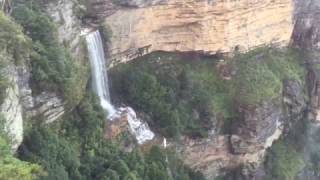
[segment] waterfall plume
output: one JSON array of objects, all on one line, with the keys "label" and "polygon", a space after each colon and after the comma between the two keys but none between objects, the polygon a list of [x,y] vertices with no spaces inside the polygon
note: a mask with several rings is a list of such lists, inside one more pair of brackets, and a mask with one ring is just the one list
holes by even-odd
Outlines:
[{"label": "waterfall plume", "polygon": [[121,108],[115,109],[111,103],[108,82],[108,76],[104,51],[101,37],[99,31],[95,31],[86,35],[87,47],[88,47],[92,79],[92,84],[94,92],[99,96],[101,106],[108,112],[108,119],[112,121],[112,120],[119,119],[122,115],[126,116],[127,121],[130,128],[130,132],[134,135],[136,139],[139,144],[143,144],[145,142],[154,138],[154,133],[151,131],[146,123],[137,118],[136,114],[132,108],[128,107]]},{"label": "waterfall plume", "polygon": [[99,30],[86,35],[87,47],[88,47],[92,79],[92,85],[93,89],[98,96],[99,97],[101,106],[107,111],[109,115],[110,115],[114,114],[116,110],[115,109],[110,102],[110,96],[108,82],[108,76],[107,72],[105,56],[101,38]]}]

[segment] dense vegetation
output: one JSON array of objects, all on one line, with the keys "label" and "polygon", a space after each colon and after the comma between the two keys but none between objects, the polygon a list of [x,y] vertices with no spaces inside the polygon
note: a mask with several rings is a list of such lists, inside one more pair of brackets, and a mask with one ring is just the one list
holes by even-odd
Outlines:
[{"label": "dense vegetation", "polygon": [[179,180],[186,180],[190,179],[199,180],[204,179],[201,175],[192,171],[183,165],[173,152],[165,151],[160,148],[155,146],[148,152],[144,154],[137,149],[129,153],[123,151],[115,144],[107,141],[103,138],[104,114],[94,95],[88,95],[82,101],[72,114],[66,116],[64,121],[54,129],[44,126],[35,125],[27,131],[25,138],[19,150],[19,158],[31,162],[40,164],[49,174],[41,179],[57,179],[61,180],[70,179],[89,179],[112,180],[168,180],[172,179]]},{"label": "dense vegetation", "polygon": [[[5,97],[7,89],[10,85],[9,77],[11,68],[15,65],[20,65],[18,64],[23,63],[24,59],[28,57],[30,53],[30,40],[24,35],[21,27],[0,11],[0,78],[0,104],[2,104]],[[14,157],[11,147],[14,142],[11,142],[11,136],[7,132],[6,121],[0,113],[0,179],[13,180],[19,179],[24,180],[28,180],[37,179],[37,177],[44,174],[42,168],[38,165],[22,161]]]},{"label": "dense vegetation", "polygon": [[312,122],[307,119],[302,119],[292,128],[288,134],[274,144],[269,151],[265,163],[265,167],[267,176],[266,179],[279,180],[290,180],[297,179],[297,177],[301,177],[298,179],[306,179],[306,177],[310,178],[319,179],[320,175],[319,172],[320,166],[319,162],[320,158],[320,129],[318,125]]},{"label": "dense vegetation", "polygon": [[294,147],[287,143],[283,141],[279,141],[274,144],[270,150],[268,154],[266,162],[267,163],[266,165],[270,173],[270,174],[267,175],[267,179],[289,180],[294,180],[297,175],[302,168],[304,167],[304,163],[302,155],[297,152]]},{"label": "dense vegetation", "polygon": [[7,67],[21,62],[25,56],[28,56],[29,52],[29,39],[24,35],[20,26],[15,23],[8,17],[6,17],[0,10],[0,104],[2,103],[4,98],[6,94],[6,89],[10,84],[7,77],[8,71]]},{"label": "dense vegetation", "polygon": [[5,119],[0,115],[0,169],[1,167],[0,175],[0,179],[13,180],[19,179],[20,180],[31,180],[36,179],[41,175],[45,175],[44,171],[42,169],[39,165],[33,164],[19,160],[19,159],[15,158],[12,152],[11,145],[10,137],[6,131],[5,124]]},{"label": "dense vegetation", "polygon": [[118,95],[123,98],[122,101],[134,106],[135,109],[142,110],[150,116],[149,124],[154,127],[156,126],[160,132],[168,136],[175,137],[182,133],[197,137],[202,137],[207,135],[207,130],[211,129],[215,119],[215,114],[214,109],[220,109],[222,114],[227,108],[230,94],[228,84],[221,80],[219,78],[213,61],[188,61],[186,58],[184,62],[182,59],[186,57],[176,54],[158,53],[154,53],[144,57],[143,60],[138,60],[134,63],[122,65],[113,69],[110,74],[111,74],[113,93]]},{"label": "dense vegetation", "polygon": [[60,93],[67,101],[70,106],[76,105],[81,99],[83,95],[83,90],[88,77],[87,69],[79,63],[79,60],[72,59],[70,53],[59,42],[55,25],[52,21],[41,9],[37,1],[30,0],[21,2],[17,0],[12,15],[17,23],[21,24],[25,32],[32,40],[32,46],[33,52],[31,55],[31,69],[33,89],[35,93],[47,90]]},{"label": "dense vegetation", "polygon": [[241,55],[236,54],[234,58],[228,60],[228,63],[222,62],[219,63],[216,58],[204,57],[193,55],[176,54],[160,52],[145,56],[132,63],[120,65],[112,70],[111,74],[113,94],[117,94],[121,101],[125,102],[131,105],[150,116],[149,123],[165,136],[176,137],[181,134],[186,134],[193,137],[205,137],[209,129],[218,124],[220,120],[226,121],[237,117],[237,111],[236,106],[241,104],[250,105],[258,104],[266,100],[270,100],[280,97],[282,90],[282,82],[286,79],[293,79],[303,83],[304,71],[299,62],[299,53],[293,50],[277,50],[270,48],[261,48]]},{"label": "dense vegetation", "polygon": [[309,151],[311,145],[312,147],[314,142],[309,141],[312,139],[316,139],[320,134],[313,133],[312,126],[313,126],[308,119],[304,118],[297,121],[289,132],[279,140],[275,142],[273,146],[268,150],[264,165],[265,167],[266,175],[265,179],[269,180],[294,180],[298,175],[305,168],[314,168],[317,167],[308,162],[313,162],[309,158],[313,155]]},{"label": "dense vegetation", "polygon": [[7,89],[10,85],[8,78],[6,74],[5,69],[8,63],[7,59],[8,55],[4,52],[0,52],[0,104],[2,104],[5,98],[7,93]]},{"label": "dense vegetation", "polygon": [[277,98],[281,95],[283,87],[283,81],[287,79],[295,80],[301,83],[304,83],[305,71],[301,64],[303,53],[296,49],[285,49],[281,50],[269,48],[260,48],[251,51],[245,54],[240,55],[236,56],[233,60],[233,66],[236,72],[234,78],[234,84],[233,88],[237,89],[236,97],[238,102],[245,104],[257,104],[265,100]]}]

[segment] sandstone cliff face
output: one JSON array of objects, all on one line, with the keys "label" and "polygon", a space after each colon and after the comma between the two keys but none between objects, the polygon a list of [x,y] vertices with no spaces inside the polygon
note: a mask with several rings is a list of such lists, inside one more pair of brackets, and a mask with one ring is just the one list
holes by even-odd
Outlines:
[{"label": "sandstone cliff face", "polygon": [[[136,5],[126,4],[131,8],[115,8],[111,11],[105,10],[111,13],[105,20],[108,27],[112,32],[109,45],[109,54],[113,64],[120,62],[125,62],[141,55],[154,51],[199,51],[208,54],[214,54],[218,52],[231,52],[236,49],[245,50],[259,46],[272,43],[283,45],[287,45],[290,40],[292,29],[293,3],[291,0],[239,0],[233,1],[229,0],[207,1],[203,0],[199,1],[189,0],[169,0],[165,1],[145,2],[145,3],[133,1]],[[103,2],[110,3],[108,0]],[[105,15],[109,15],[106,11]]]}]

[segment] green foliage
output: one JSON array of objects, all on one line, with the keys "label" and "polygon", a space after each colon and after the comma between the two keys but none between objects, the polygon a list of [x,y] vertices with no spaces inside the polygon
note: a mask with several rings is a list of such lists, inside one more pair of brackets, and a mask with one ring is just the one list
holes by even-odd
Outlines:
[{"label": "green foliage", "polygon": [[237,74],[235,82],[237,87],[239,87],[237,92],[239,101],[246,104],[255,104],[261,102],[267,98],[273,99],[278,97],[281,92],[282,83],[280,79],[271,71],[269,69],[267,65],[262,63],[256,62],[246,61],[237,67],[242,70]]},{"label": "green foliage", "polygon": [[34,180],[38,178],[40,176],[45,174],[41,167],[39,165],[33,164],[27,162],[21,161],[13,156],[13,155],[10,143],[10,139],[5,129],[5,120],[0,114],[0,170],[1,168],[0,175],[0,179],[13,180],[19,179],[24,180]]},{"label": "green foliage", "polygon": [[36,8],[29,0],[23,4],[19,4],[15,7],[12,15],[18,23],[22,25],[26,34],[29,35],[33,42],[32,44],[33,52],[31,55],[31,69],[33,90],[37,93],[45,90],[60,92],[67,101],[69,106],[72,107],[80,101],[83,95],[83,91],[87,80],[88,71],[84,66],[79,63],[77,64],[72,58],[65,48],[59,42],[55,25],[52,21],[46,14],[42,12],[40,8]]},{"label": "green foliage", "polygon": [[73,148],[72,145],[62,138],[60,138],[49,129],[41,126],[42,127],[33,127],[31,131],[24,137],[23,145],[19,149],[20,154],[19,155],[21,159],[31,162],[39,164],[48,172],[48,176],[45,177],[45,179],[68,179],[69,176],[78,179],[79,175],[78,167],[80,166],[80,163],[76,153]]},{"label": "green foliage", "polygon": [[183,163],[178,157],[180,156],[174,152],[169,151],[166,155],[167,155],[168,165],[171,172],[172,178],[172,179],[177,180],[205,180],[204,176],[199,172],[190,169],[190,168],[183,164]]},{"label": "green foliage", "polygon": [[99,29],[101,33],[102,37],[105,42],[110,42],[110,39],[109,39],[112,35],[112,31],[110,27],[107,23],[101,23],[101,26],[100,24]]},{"label": "green foliage", "polygon": [[92,94],[88,94],[73,111],[72,114],[66,117],[66,121],[63,122],[63,132],[71,141],[80,142],[84,149],[95,147],[97,148],[103,141],[103,130],[105,123],[105,115],[104,111],[99,104],[99,99]]},{"label": "green foliage", "polygon": [[0,11],[0,104],[2,104],[4,99],[6,95],[6,91],[10,84],[9,83],[7,77],[6,67],[9,64],[16,64],[21,63],[23,59],[27,57],[29,54],[30,47],[29,43],[30,43],[29,39],[22,33],[22,28],[13,21],[8,17],[4,15],[2,11]]},{"label": "green foliage", "polygon": [[[22,60],[27,56],[28,56],[30,48],[30,42],[28,38],[23,34],[22,29],[22,28],[8,17],[4,15],[2,11],[0,11],[0,49],[1,57],[7,59],[7,61],[12,60],[16,63],[17,63]],[[3,61],[2,58],[1,61]]]},{"label": "green foliage", "polygon": [[[148,114],[151,118],[149,124],[157,128],[158,131],[170,137],[178,137],[181,133],[196,137],[202,137],[207,136],[207,130],[211,128],[213,123],[215,123],[215,115],[219,113],[226,113],[219,110],[227,104],[221,99],[227,99],[228,91],[220,80],[218,80],[216,72],[214,70],[214,62],[207,61],[202,63],[198,62],[199,66],[189,61],[181,61],[183,57],[177,56],[173,54],[159,53],[156,53],[146,56],[134,63],[121,65],[111,70],[110,74],[112,81],[112,93],[122,97],[121,100],[134,106],[135,109],[140,110]],[[161,58],[161,63],[157,61]]]},{"label": "green foliage", "polygon": [[236,94],[238,102],[245,104],[256,104],[261,102],[267,99],[271,99],[278,98],[281,94],[283,86],[282,82],[286,79],[290,79],[300,81],[298,82],[303,83],[303,79],[305,74],[305,70],[301,66],[298,61],[302,58],[298,50],[288,49],[283,51],[270,48],[261,48],[252,51],[243,55],[236,56],[233,60],[234,64],[233,66],[236,68],[236,75],[234,79],[235,89],[238,89]]},{"label": "green foliage", "polygon": [[296,152],[296,151],[290,144],[286,144],[286,143],[282,141],[279,141],[274,144],[270,150],[270,151],[267,156],[266,165],[270,172],[269,173],[267,179],[280,180],[294,180],[297,175],[302,168],[304,167],[304,163],[303,159],[300,154]]},{"label": "green foliage", "polygon": [[124,81],[125,84],[128,88],[128,94],[133,96],[129,96],[129,101],[137,105],[138,108],[146,110],[148,112],[153,112],[153,118],[155,119],[155,123],[160,127],[162,131],[170,136],[174,136],[179,132],[179,128],[180,120],[178,116],[177,111],[173,109],[173,106],[166,100],[170,98],[169,90],[161,85],[153,75],[147,73],[141,72],[136,72],[138,73],[131,72],[128,79]]},{"label": "green foliage", "polygon": [[40,167],[40,166],[26,162],[21,161],[17,159],[12,155],[9,144],[6,141],[6,140],[1,137],[0,138],[0,169],[1,167],[0,175],[0,179],[13,180],[19,179],[20,180],[32,180],[37,179],[38,175],[43,175],[44,173]]},{"label": "green foliage", "polygon": [[[82,101],[72,114],[67,116],[63,122],[58,132],[59,136],[52,130],[45,126],[35,127],[31,128],[29,132],[27,132],[22,145],[19,150],[19,157],[24,160],[41,164],[48,173],[48,176],[41,177],[44,179],[91,179],[114,180],[172,180],[171,176],[168,172],[172,167],[172,173],[174,177],[186,177],[186,179],[200,180],[201,174],[196,173],[185,167],[175,154],[165,151],[158,147],[154,147],[145,155],[137,149],[130,153],[122,151],[118,145],[105,140],[103,137],[103,131],[105,116],[96,97],[89,93]],[[170,157],[169,163],[165,160]]]},{"label": "green foliage", "polygon": [[0,52],[0,105],[2,104],[6,96],[7,88],[8,88],[10,83],[9,84],[8,79],[7,77],[4,73],[4,69],[7,63],[8,58],[7,60],[8,55],[5,53]]},{"label": "green foliage", "polygon": [[209,129],[220,120],[224,120],[225,124],[229,126],[233,119],[237,119],[237,105],[242,104],[249,105],[256,105],[266,100],[270,100],[281,97],[284,79],[292,79],[304,83],[303,79],[305,72],[299,63],[301,57],[297,51],[289,49],[277,50],[270,48],[261,48],[241,55],[236,54],[233,58],[228,60],[223,66],[231,71],[231,80],[226,80],[221,77],[221,64],[217,65],[217,59],[205,57],[171,53],[157,52],[139,58],[132,63],[120,65],[112,69],[110,74],[112,82],[112,94],[116,94],[120,101],[130,104],[136,109],[148,114],[151,118],[148,123],[166,136],[177,137],[182,133],[194,137],[206,137]]}]

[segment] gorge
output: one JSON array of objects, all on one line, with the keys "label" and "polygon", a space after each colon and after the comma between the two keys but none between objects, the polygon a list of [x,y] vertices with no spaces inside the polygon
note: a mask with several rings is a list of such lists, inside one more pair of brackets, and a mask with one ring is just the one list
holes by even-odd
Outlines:
[{"label": "gorge", "polygon": [[[316,0],[99,0],[0,0],[0,105],[0,179],[73,179],[142,180],[290,180],[319,179],[320,160],[319,99],[319,20],[320,3]],[[162,148],[163,138],[167,143]]]}]

